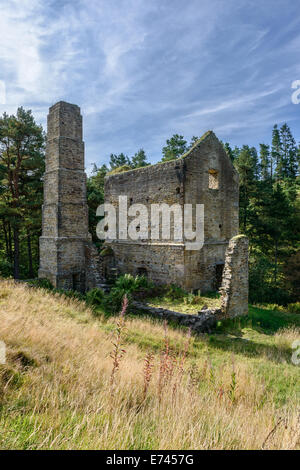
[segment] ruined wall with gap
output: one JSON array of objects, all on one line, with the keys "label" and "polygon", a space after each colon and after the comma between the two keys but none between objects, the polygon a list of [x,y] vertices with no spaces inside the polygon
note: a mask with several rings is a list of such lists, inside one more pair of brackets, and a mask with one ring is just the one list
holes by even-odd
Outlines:
[{"label": "ruined wall with gap", "polygon": [[221,291],[221,305],[222,315],[231,318],[242,315],[248,315],[248,238],[243,235],[238,235],[230,240],[226,253],[225,266],[223,276]]},{"label": "ruined wall with gap", "polygon": [[[244,314],[247,308],[248,286],[248,272],[247,243],[245,237],[234,237],[238,232],[238,176],[222,145],[212,131],[207,133],[180,159],[106,177],[105,185],[105,200],[117,208],[120,194],[128,197],[128,207],[139,202],[147,207],[150,215],[152,204],[179,204],[183,211],[184,204],[204,204],[204,246],[199,250],[187,250],[184,241],[174,240],[174,218],[171,216],[171,235],[168,239],[150,240],[150,233],[147,239],[106,241],[111,253],[102,266],[88,231],[88,210],[86,200],[86,176],[84,172],[84,144],[82,140],[82,118],[78,106],[60,102],[50,108],[48,119],[48,136],[47,140],[43,214],[43,231],[40,240],[40,262],[39,277],[49,279],[55,287],[85,291],[103,282],[104,272],[109,278],[111,270],[117,273],[145,274],[157,284],[174,283],[186,289],[215,290],[219,287],[224,263],[225,267],[222,284],[222,311],[229,316]],[[195,230],[195,210],[192,225]],[[129,218],[128,223],[135,217]]]},{"label": "ruined wall with gap", "polygon": [[[189,290],[200,289],[204,291],[214,290],[220,287],[219,267],[223,267],[225,260],[225,251],[230,238],[238,234],[238,175],[220,142],[212,132],[208,132],[186,155],[176,160],[118,174],[106,177],[105,186],[105,201],[117,207],[119,195],[128,195],[128,206],[135,203],[145,204],[150,214],[150,204],[157,203],[180,204],[183,209],[183,204],[204,204],[204,247],[200,250],[186,250],[184,243],[175,244],[173,240],[149,241],[142,240],[126,242],[122,240],[110,244],[115,254],[115,267],[120,273],[129,272],[136,275],[142,267],[147,270],[149,277],[158,283],[175,283]],[[195,210],[193,216],[193,229],[195,229]]]},{"label": "ruined wall with gap", "polygon": [[[117,209],[119,195],[128,197],[128,207],[134,204],[143,203],[151,214],[151,204],[165,203],[170,205],[178,204],[183,208],[184,161],[171,161],[110,176],[105,179],[105,202],[113,204]],[[119,274],[130,273],[134,275],[144,272],[156,283],[176,283],[181,286],[184,282],[184,248],[183,243],[173,241],[174,227],[174,220],[171,216],[170,232],[172,239],[152,241],[148,239],[141,239],[136,241],[128,240],[121,240],[106,244],[111,246],[114,252],[115,264]],[[135,218],[128,216],[128,225]]]},{"label": "ruined wall with gap", "polygon": [[[239,186],[238,175],[220,142],[212,132],[208,132],[200,142],[194,146],[185,159],[186,172],[184,198],[184,203],[204,204],[204,247],[199,251],[193,251],[185,250],[186,284],[186,288],[195,290],[199,287],[204,291],[217,290],[220,286],[220,276],[217,272],[220,266],[222,275],[225,258],[225,251],[230,239],[239,233]],[[202,285],[198,285],[200,279]]]}]

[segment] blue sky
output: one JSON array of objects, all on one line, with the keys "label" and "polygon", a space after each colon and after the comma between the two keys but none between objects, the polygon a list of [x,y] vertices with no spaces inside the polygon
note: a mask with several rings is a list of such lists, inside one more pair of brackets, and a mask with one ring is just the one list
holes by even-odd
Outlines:
[{"label": "blue sky", "polygon": [[81,108],[84,119],[84,137],[86,144],[86,167],[88,172],[93,162],[99,165],[108,161],[109,154],[123,152],[131,156],[142,146],[151,162],[158,161],[166,139],[175,133],[183,134],[189,140],[192,135],[199,135],[212,128],[219,138],[233,145],[269,143],[273,123],[288,122],[296,138],[300,141],[300,105],[291,103],[292,82],[300,79],[300,4],[298,0],[184,0],[15,0],[0,0],[0,82],[6,86],[6,104],[0,104],[0,112],[14,113],[18,105],[32,109],[37,121],[45,125],[49,106],[60,100],[78,104]]}]

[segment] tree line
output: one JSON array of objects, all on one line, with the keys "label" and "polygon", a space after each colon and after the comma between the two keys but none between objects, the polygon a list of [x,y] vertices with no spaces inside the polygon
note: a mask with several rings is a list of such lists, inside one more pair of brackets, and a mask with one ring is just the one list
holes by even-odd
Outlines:
[{"label": "tree line", "polygon": [[[233,148],[227,141],[223,146],[240,176],[240,230],[250,238],[250,301],[255,302],[285,303],[299,299],[300,293],[300,252],[299,248],[300,218],[300,203],[299,172],[300,146],[296,142],[288,125],[284,123],[280,128],[275,124],[268,144],[261,143],[258,149],[245,145]],[[26,111],[21,106],[16,114],[10,116],[5,113],[0,118],[0,275],[17,278],[31,278],[37,275],[39,255],[38,250],[38,241],[41,234],[41,209],[43,197],[43,176],[45,168],[45,147],[46,137],[42,127],[37,124],[30,110]],[[107,174],[143,167],[150,164],[144,149],[139,149],[131,158],[123,153],[110,155],[108,163],[98,168],[95,163],[91,176],[87,178],[87,198],[89,209],[89,226],[95,243],[99,244],[96,235],[96,209],[104,200],[104,179]],[[198,136],[193,136],[189,143],[182,135],[174,134],[166,143],[162,149],[162,162],[179,158],[189,150],[198,140]]]},{"label": "tree line", "polygon": [[41,234],[41,208],[43,197],[44,154],[45,140],[45,134],[41,126],[37,125],[31,111],[25,111],[21,106],[15,115],[10,116],[5,113],[0,118],[0,231],[0,275],[13,275],[17,280],[20,276],[32,278],[36,275],[38,267],[38,239]]}]

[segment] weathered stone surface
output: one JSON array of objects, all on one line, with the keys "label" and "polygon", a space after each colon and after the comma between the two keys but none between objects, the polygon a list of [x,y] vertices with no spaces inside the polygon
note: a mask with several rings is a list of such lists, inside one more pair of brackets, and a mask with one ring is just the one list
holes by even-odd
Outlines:
[{"label": "weathered stone surface", "polygon": [[97,287],[102,288],[102,284],[104,281],[101,257],[99,257],[97,249],[91,241],[85,243],[85,262],[86,280],[86,284],[85,289],[88,290],[92,288]]},{"label": "weathered stone surface", "polygon": [[248,238],[243,235],[238,235],[230,240],[226,253],[224,273],[223,274],[222,285],[220,290],[221,294],[221,308],[223,316],[231,318],[248,314]]},{"label": "weathered stone surface", "polygon": [[198,315],[204,315],[202,314],[209,315],[217,315],[219,316],[223,313],[222,312],[221,308],[202,308],[198,313]]},{"label": "weathered stone surface", "polygon": [[[238,175],[220,142],[212,132],[208,132],[185,156],[180,159],[108,176],[105,182],[105,201],[117,207],[119,195],[127,195],[129,205],[139,203],[145,204],[150,215],[150,205],[155,203],[178,204],[183,208],[183,204],[204,204],[204,247],[200,250],[187,250],[184,243],[173,241],[173,218],[171,218],[171,240],[119,240],[107,244],[113,249],[115,262],[107,261],[121,274],[128,272],[134,275],[144,273],[157,284],[171,283],[177,284],[187,290],[200,290],[205,291],[214,290],[220,287],[226,248],[230,239],[238,233],[238,206],[239,192]],[[195,228],[195,209],[192,223]],[[109,265],[107,271],[109,276]]]},{"label": "weathered stone surface", "polygon": [[[245,236],[235,236],[238,232],[238,176],[222,145],[213,132],[209,132],[193,146],[187,154],[180,159],[108,176],[105,182],[105,200],[117,207],[119,195],[127,196],[129,205],[139,203],[145,204],[150,215],[152,204],[179,204],[183,211],[184,204],[204,204],[204,244],[201,250],[187,250],[184,241],[173,240],[174,220],[171,216],[171,238],[164,240],[119,240],[107,242],[100,258],[93,244],[88,229],[88,210],[86,200],[86,176],[84,172],[84,144],[82,140],[82,119],[79,106],[60,102],[50,108],[48,119],[48,133],[46,155],[46,171],[45,175],[42,236],[40,240],[40,262],[39,277],[48,278],[55,287],[84,291],[96,286],[105,286],[104,278],[126,273],[145,274],[157,284],[176,284],[188,290],[216,290],[222,278],[222,310],[204,308],[196,315],[187,315],[163,309],[158,309],[135,303],[142,309],[153,315],[173,320],[199,331],[210,329],[219,317],[232,317],[246,314],[248,310],[248,242]],[[195,210],[192,223],[195,229]]]},{"label": "weathered stone surface", "polygon": [[44,184],[44,197],[42,231],[42,237],[40,237],[40,260],[39,277],[49,279],[56,288],[83,290],[96,286],[100,279],[96,258],[96,254],[91,242],[91,237],[88,231],[88,210],[86,200],[86,176],[84,172],[84,144],[82,140],[82,119],[79,106],[63,102],[59,102],[50,108],[48,119],[48,127],[46,157],[46,170]]}]

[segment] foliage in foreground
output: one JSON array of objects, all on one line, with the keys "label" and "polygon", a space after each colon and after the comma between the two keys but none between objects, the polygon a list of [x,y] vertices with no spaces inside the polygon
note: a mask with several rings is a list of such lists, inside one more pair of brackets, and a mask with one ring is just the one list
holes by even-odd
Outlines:
[{"label": "foliage in foreground", "polygon": [[[101,288],[94,288],[84,294],[72,290],[68,291],[54,288],[49,280],[45,279],[36,279],[27,282],[28,286],[43,288],[62,295],[63,296],[85,301],[93,310],[96,316],[98,311],[108,315],[113,314],[117,314],[121,307],[123,298],[126,295],[130,309],[132,299],[140,300],[154,306],[189,314],[197,314],[200,309],[207,308],[214,308],[220,306],[220,294],[217,292],[210,292],[203,294],[199,291],[196,293],[188,292],[173,284],[161,286],[154,285],[152,281],[143,276],[133,276],[129,273],[118,277],[114,283],[109,293],[105,293]],[[300,302],[288,303],[285,307],[276,303],[268,303],[256,304],[264,309],[280,312],[279,311],[300,314]]]},{"label": "foliage in foreground", "polygon": [[86,299],[89,305],[93,306],[95,310],[100,307],[109,313],[116,313],[120,310],[124,296],[127,298],[129,303],[131,302],[133,294],[137,295],[142,293],[145,296],[149,295],[154,287],[153,283],[144,276],[133,276],[130,274],[125,274],[117,278],[109,293],[105,294],[101,289],[94,288],[86,294]]},{"label": "foliage in foreground", "polygon": [[179,449],[294,449],[299,448],[299,403],[298,386],[299,368],[291,363],[291,343],[299,337],[300,315],[250,308],[250,322],[244,325],[236,321],[223,325],[218,334],[190,337],[186,330],[172,329],[154,320],[137,318],[123,313],[123,321],[118,317],[95,317],[85,303],[47,291],[5,281],[0,282],[0,337],[7,344],[7,363],[1,366],[0,373],[1,400],[0,415],[1,434],[0,445],[2,449]]}]

